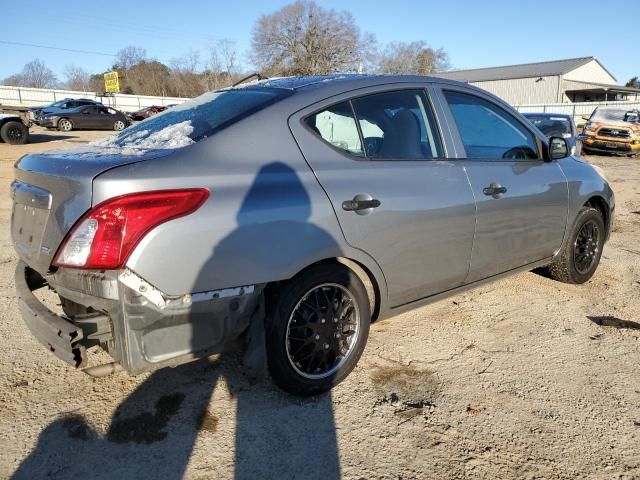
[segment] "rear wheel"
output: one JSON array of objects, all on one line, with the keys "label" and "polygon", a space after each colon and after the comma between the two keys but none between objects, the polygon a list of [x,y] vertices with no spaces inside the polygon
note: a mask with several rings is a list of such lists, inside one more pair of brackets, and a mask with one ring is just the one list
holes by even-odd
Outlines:
[{"label": "rear wheel", "polygon": [[58,130],[67,132],[73,130],[74,127],[72,121],[68,119],[60,119],[58,123]]},{"label": "rear wheel", "polygon": [[593,276],[599,264],[606,234],[604,221],[601,213],[596,209],[585,206],[580,210],[567,242],[554,261],[547,267],[551,277],[564,283],[579,284],[586,282]]},{"label": "rear wheel", "polygon": [[8,144],[17,145],[21,145],[27,143],[29,135],[28,129],[22,122],[18,121],[9,121],[4,123],[0,129],[0,138]]},{"label": "rear wheel", "polygon": [[358,277],[349,269],[341,265],[327,264],[310,268],[282,286],[275,294],[267,326],[267,353],[269,370],[274,381],[280,388],[292,394],[307,396],[327,391],[340,382],[353,370],[363,351],[367,340],[371,315],[366,289]]}]

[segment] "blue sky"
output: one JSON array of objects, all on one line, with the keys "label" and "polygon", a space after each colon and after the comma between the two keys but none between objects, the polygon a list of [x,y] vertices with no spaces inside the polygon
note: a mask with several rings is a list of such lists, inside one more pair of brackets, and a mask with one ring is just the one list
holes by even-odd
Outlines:
[{"label": "blue sky", "polygon": [[[621,84],[640,73],[640,64],[637,60],[638,36],[639,30],[637,16],[622,12],[614,17],[612,8],[602,10],[602,1],[586,0],[571,2],[549,1],[428,1],[395,0],[384,2],[365,0],[317,0],[322,6],[351,11],[361,29],[375,34],[379,42],[423,40],[435,48],[442,47],[448,52],[454,69],[473,68],[586,56],[596,56]],[[249,48],[252,26],[259,15],[272,12],[288,2],[248,0],[233,1],[159,0],[111,0],[107,1],[69,0],[59,3],[41,0],[3,1],[0,41],[14,41],[95,52],[90,54],[75,53],[0,43],[0,79],[21,70],[23,65],[34,58],[40,58],[61,77],[66,64],[76,64],[93,73],[103,71],[111,64],[112,58],[98,53],[113,53],[132,44],[145,48],[150,56],[166,63],[192,49],[204,52],[211,41],[229,39],[235,42],[238,50],[242,53]]]}]

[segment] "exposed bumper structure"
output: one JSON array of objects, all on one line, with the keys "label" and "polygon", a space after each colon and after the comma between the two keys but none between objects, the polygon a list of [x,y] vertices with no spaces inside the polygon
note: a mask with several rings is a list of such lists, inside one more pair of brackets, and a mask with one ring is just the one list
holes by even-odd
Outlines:
[{"label": "exposed bumper structure", "polygon": [[84,337],[82,328],[75,325],[67,319],[52,312],[36,298],[33,291],[45,286],[46,282],[41,278],[37,279],[23,262],[19,262],[15,274],[15,282],[20,311],[23,319],[30,331],[39,342],[60,359],[78,368],[86,365],[85,347],[82,343]]},{"label": "exposed bumper structure", "polygon": [[[172,297],[165,294],[129,270],[117,271],[88,271],[64,269],[43,277],[21,261],[16,268],[15,280],[20,306],[21,315],[34,337],[57,357],[77,368],[87,368],[86,349],[99,344],[127,372],[134,374],[184,362],[205,355],[222,352],[237,346],[237,341],[247,329],[262,301],[262,286],[253,285]],[[51,311],[34,295],[33,291],[48,286],[74,307],[65,309],[66,315],[59,315]]]}]

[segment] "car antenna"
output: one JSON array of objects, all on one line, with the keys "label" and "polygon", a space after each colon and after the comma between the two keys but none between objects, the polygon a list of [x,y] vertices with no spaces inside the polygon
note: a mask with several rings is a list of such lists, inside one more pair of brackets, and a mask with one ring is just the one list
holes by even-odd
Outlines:
[{"label": "car antenna", "polygon": [[246,81],[255,77],[259,80],[258,81],[266,79],[267,77],[262,76],[259,72],[255,72],[241,79],[232,85],[232,87],[238,86]]}]

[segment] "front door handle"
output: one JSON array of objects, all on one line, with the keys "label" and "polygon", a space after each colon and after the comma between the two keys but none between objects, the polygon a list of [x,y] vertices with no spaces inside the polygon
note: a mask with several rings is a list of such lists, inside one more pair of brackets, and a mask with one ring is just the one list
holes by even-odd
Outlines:
[{"label": "front door handle", "polygon": [[483,191],[484,195],[491,196],[494,198],[501,198],[501,196],[507,192],[507,188],[493,181],[489,186],[484,188]]},{"label": "front door handle", "polygon": [[353,211],[360,215],[366,215],[372,212],[373,209],[379,207],[382,203],[378,200],[373,198],[367,194],[358,194],[351,200],[347,200],[342,202],[342,209],[346,211]]}]

